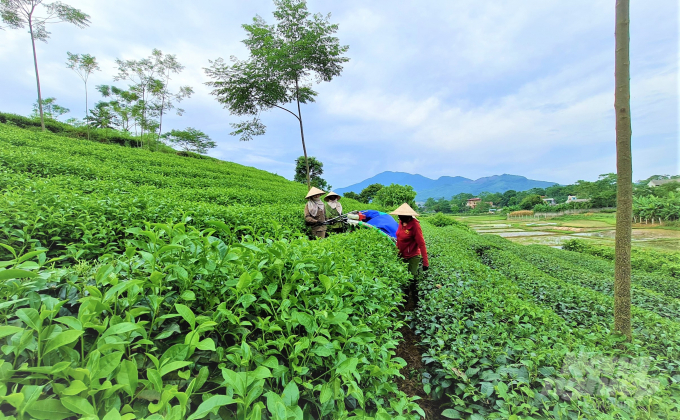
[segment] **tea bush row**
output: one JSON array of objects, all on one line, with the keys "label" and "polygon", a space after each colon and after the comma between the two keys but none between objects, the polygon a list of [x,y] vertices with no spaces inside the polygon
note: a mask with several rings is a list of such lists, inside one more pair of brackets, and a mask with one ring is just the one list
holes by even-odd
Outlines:
[{"label": "tea bush row", "polygon": [[[631,254],[631,265],[633,269],[645,271],[652,273],[661,273],[680,278],[680,256],[676,253],[663,252],[637,248],[633,248]],[[563,249],[603,258],[610,261],[614,261],[614,248],[605,246],[594,245],[581,240],[573,239],[563,243]]]},{"label": "tea bush row", "polygon": [[[417,322],[428,349],[425,360],[434,366],[427,386],[435,396],[449,395],[452,408],[444,413],[452,418],[647,418],[651,411],[660,418],[671,418],[678,413],[678,382],[680,378],[677,359],[680,348],[680,329],[678,325],[647,311],[635,308],[636,342],[621,351],[617,342],[621,340],[610,332],[613,323],[611,299],[596,292],[563,282],[547,275],[489,238],[462,229],[425,227],[425,232],[432,257],[431,269],[422,286]],[[594,387],[600,394],[588,392],[586,382],[591,381],[591,386],[607,384],[606,370],[597,364],[615,360],[626,355],[643,362],[640,382],[630,381],[628,392],[642,391],[638,396],[629,398],[606,387]],[[580,393],[564,392],[565,384]],[[590,372],[579,376],[578,370]]]},{"label": "tea bush row", "polygon": [[[598,270],[598,264],[591,265],[587,259],[580,258],[576,261],[568,261],[570,256],[563,258],[565,254],[570,252],[543,246],[525,246],[508,243],[503,243],[504,248],[544,272],[555,278],[574,284],[594,290],[609,296],[613,296],[614,282],[613,266],[611,272]],[[646,288],[639,283],[639,276],[634,276],[632,283],[632,301],[634,305],[675,321],[680,320],[680,300],[674,297],[678,295],[680,283],[675,278],[670,278],[668,283],[675,286],[670,295]],[[662,282],[643,272],[642,278],[652,277],[648,284],[655,289],[661,289],[657,286]]]},{"label": "tea bush row", "polygon": [[183,224],[150,224],[144,229],[132,228],[124,252],[103,255],[98,264],[85,263],[62,269],[51,269],[43,248],[35,247],[30,252],[0,263],[1,325],[0,408],[4,414],[21,419],[109,418],[184,419],[216,418],[229,419],[316,419],[321,418],[418,419],[421,408],[396,389],[394,379],[406,362],[393,357],[401,324],[397,309],[401,299],[400,288],[408,276],[390,241],[374,231],[361,231],[320,241],[301,240],[226,242],[215,234],[226,226],[215,222],[215,228],[202,230]]}]

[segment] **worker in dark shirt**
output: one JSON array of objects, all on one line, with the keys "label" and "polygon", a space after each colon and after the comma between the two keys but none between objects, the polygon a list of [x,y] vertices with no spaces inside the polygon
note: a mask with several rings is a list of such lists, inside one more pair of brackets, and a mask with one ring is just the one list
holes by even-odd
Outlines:
[{"label": "worker in dark shirt", "polygon": [[409,294],[413,299],[417,301],[417,278],[421,272],[420,267],[422,262],[422,270],[426,272],[429,268],[426,246],[419,221],[414,217],[419,215],[407,204],[405,203],[390,214],[399,216],[399,225],[396,236],[399,255],[408,265],[408,269],[413,277],[409,285]]}]

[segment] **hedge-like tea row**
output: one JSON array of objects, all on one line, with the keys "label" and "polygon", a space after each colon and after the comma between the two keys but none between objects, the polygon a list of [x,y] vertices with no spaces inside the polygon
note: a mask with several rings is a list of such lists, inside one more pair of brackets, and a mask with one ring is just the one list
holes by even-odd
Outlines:
[{"label": "hedge-like tea row", "polygon": [[[0,124],[0,206],[0,241],[20,248],[38,240],[40,246],[47,247],[50,255],[68,256],[72,260],[88,260],[113,251],[121,251],[124,247],[125,230],[132,227],[143,227],[145,222],[159,223],[191,221],[196,227],[203,228],[207,220],[219,220],[225,223],[237,234],[236,239],[248,234],[261,238],[295,238],[306,231],[302,215],[306,187],[269,173],[229,162],[189,160],[177,156],[65,138],[47,133],[34,133]],[[343,207],[348,211],[372,206],[343,199]],[[0,259],[8,256],[6,249],[0,249]]]},{"label": "hedge-like tea row", "polygon": [[[658,274],[680,278],[680,256],[678,253],[664,252],[647,249],[633,248],[631,254],[631,265],[633,269]],[[596,261],[608,271],[613,270],[613,263],[607,264],[603,259],[613,262],[615,256],[613,247],[593,245],[582,240],[573,239],[563,243],[563,249],[580,253],[587,256],[586,261],[592,262]],[[599,257],[601,258],[589,258],[590,256]]]},{"label": "hedge-like tea row", "polygon": [[[676,324],[644,310],[634,309],[637,340],[625,350],[619,350],[616,336],[611,334],[612,314],[611,299],[598,293],[552,278],[488,238],[463,229],[424,227],[432,260],[432,267],[423,283],[417,317],[418,327],[428,348],[425,359],[433,366],[429,387],[436,396],[450,395],[452,408],[444,414],[454,418],[545,418],[638,418],[651,409],[658,418],[671,418],[678,413],[677,385],[671,385],[678,380],[677,352],[680,348],[680,329]],[[648,360],[650,370],[641,372],[652,376],[651,382],[664,384],[658,389],[650,390],[648,381],[634,385],[650,391],[643,398],[619,396],[618,402],[609,392],[595,395],[585,392],[573,370],[579,359],[606,361],[618,360],[624,354],[640,360]],[[585,394],[576,399],[559,392],[559,384],[571,383],[572,388]],[[586,364],[585,368],[596,369],[588,374],[596,390],[603,368]]]},{"label": "hedge-like tea row", "polygon": [[[533,246],[529,247],[516,246],[512,247],[514,253],[537,268],[554,277],[561,280],[595,290],[609,296],[614,296],[614,272],[609,273],[596,270],[590,265],[586,259],[580,258],[580,262],[570,262],[559,257],[570,251],[563,251],[547,247]],[[637,307],[648,310],[677,322],[680,318],[680,300],[646,288],[640,285],[637,278],[632,281],[632,303]],[[680,284],[676,279],[670,279],[672,283]],[[648,282],[655,286],[661,282]],[[673,296],[679,292],[677,289],[673,291]],[[644,273],[645,277],[654,277]]]},{"label": "hedge-like tea row", "polygon": [[406,272],[389,241],[374,231],[361,231],[320,241],[305,240],[227,243],[213,234],[224,226],[217,222],[216,229],[200,230],[184,224],[154,225],[145,230],[134,228],[124,253],[105,255],[97,266],[83,264],[69,268],[51,270],[42,250],[0,264],[0,279],[1,312],[0,339],[4,353],[0,359],[0,410],[21,419],[109,418],[168,419],[232,418],[237,419],[388,418],[417,419],[420,408],[395,388],[394,379],[406,362],[393,358],[401,324],[397,309]]}]

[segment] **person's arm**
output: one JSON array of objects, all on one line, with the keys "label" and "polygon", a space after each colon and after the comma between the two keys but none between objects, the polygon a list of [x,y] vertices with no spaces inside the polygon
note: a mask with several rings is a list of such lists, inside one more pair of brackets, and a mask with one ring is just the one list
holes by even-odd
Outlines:
[{"label": "person's arm", "polygon": [[420,225],[417,221],[416,223],[415,235],[416,242],[421,252],[423,260],[423,266],[425,269],[429,268],[429,263],[427,253],[426,246]]}]

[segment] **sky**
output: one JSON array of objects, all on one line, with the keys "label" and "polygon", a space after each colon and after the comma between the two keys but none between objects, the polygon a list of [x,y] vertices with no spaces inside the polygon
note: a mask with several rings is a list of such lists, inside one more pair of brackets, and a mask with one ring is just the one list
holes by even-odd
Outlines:
[{"label": "sky", "polygon": [[[506,173],[565,184],[615,171],[614,70],[614,1],[500,0],[358,1],[308,0],[308,8],[313,13],[331,14],[331,22],[339,24],[338,39],[349,48],[347,62],[340,77],[314,87],[319,92],[316,102],[301,106],[308,153],[324,163],[324,177],[333,187],[345,187],[384,171],[403,171],[435,178],[446,175],[476,178]],[[57,103],[72,110],[65,117],[84,117],[84,85],[77,75],[65,67],[66,52],[96,55],[102,70],[90,78],[90,109],[99,98],[93,87],[105,83],[125,87],[125,82],[112,82],[117,70],[114,59],[140,59],[150,55],[153,47],[174,55],[187,68],[172,80],[172,86],[192,85],[196,93],[181,104],[184,116],[169,115],[163,122],[167,129],[197,128],[210,136],[218,145],[209,155],[293,178],[295,159],[303,153],[296,118],[277,108],[261,114],[268,133],[245,143],[230,135],[230,124],[242,121],[221,106],[210,93],[204,69],[215,58],[248,58],[243,25],[257,15],[274,24],[272,0],[186,2],[177,0],[64,1],[91,15],[91,25],[83,30],[67,24],[51,25],[51,40],[37,45],[43,97],[57,97]],[[679,9],[677,0],[632,1],[631,8],[631,92],[633,177],[636,181],[657,174],[680,173],[678,64]],[[0,30],[0,111],[29,115],[37,96],[29,34],[24,30]]]}]

